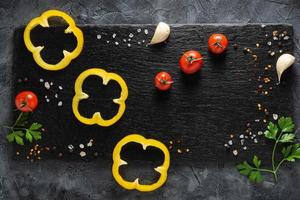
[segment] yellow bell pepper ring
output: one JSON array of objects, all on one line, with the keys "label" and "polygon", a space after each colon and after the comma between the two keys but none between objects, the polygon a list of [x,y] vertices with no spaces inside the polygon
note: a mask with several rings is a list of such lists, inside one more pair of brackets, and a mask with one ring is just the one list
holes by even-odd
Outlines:
[{"label": "yellow bell pepper ring", "polygon": [[[98,68],[91,68],[81,73],[78,77],[75,82],[75,96],[73,97],[72,106],[73,112],[77,119],[81,122],[85,124],[90,125],[97,124],[104,127],[110,126],[117,122],[122,116],[125,111],[126,106],[125,102],[128,96],[128,89],[126,83],[122,78],[122,77],[117,74],[113,73],[109,73],[102,69]],[[118,112],[115,116],[110,119],[103,119],[100,112],[98,112],[94,113],[92,117],[90,118],[85,117],[81,115],[78,109],[80,101],[84,99],[88,99],[89,95],[83,92],[82,86],[84,82],[87,77],[92,76],[90,75],[95,75],[101,77],[103,81],[103,85],[107,85],[110,80],[112,80],[116,81],[119,85],[121,89],[121,93],[119,98],[117,99],[113,99],[113,103],[119,104]]]},{"label": "yellow bell pepper ring", "polygon": [[[147,139],[140,135],[136,134],[132,134],[125,137],[118,142],[113,151],[113,160],[112,173],[114,178],[119,185],[126,189],[131,190],[135,189],[144,192],[149,192],[157,189],[163,185],[166,182],[167,178],[167,174],[170,163],[170,155],[168,149],[162,142],[152,139]],[[131,142],[133,142],[138,143],[142,145],[144,150],[146,150],[148,146],[156,147],[162,151],[164,155],[164,161],[162,165],[155,168],[153,169],[156,171],[161,174],[157,182],[150,184],[146,184],[144,185],[139,183],[139,178],[136,178],[135,181],[131,182],[124,180],[119,171],[120,166],[128,164],[127,163],[127,162],[121,159],[120,154],[122,150],[122,147]]]},{"label": "yellow bell pepper ring", "polygon": [[[30,52],[32,52],[35,62],[41,67],[47,70],[55,71],[63,69],[69,65],[71,61],[77,57],[82,51],[83,47],[84,40],[82,31],[77,27],[73,19],[67,14],[61,11],[55,10],[49,10],[42,13],[42,15],[31,20],[26,27],[23,36],[25,45]],[[50,64],[45,62],[41,56],[41,52],[45,46],[34,46],[31,40],[31,35],[30,37],[31,32],[35,27],[39,25],[43,27],[50,27],[48,19],[52,17],[60,17],[65,20],[68,25],[64,32],[67,34],[73,33],[77,40],[77,45],[75,49],[71,52],[64,50],[63,51],[64,58],[55,64]]]}]

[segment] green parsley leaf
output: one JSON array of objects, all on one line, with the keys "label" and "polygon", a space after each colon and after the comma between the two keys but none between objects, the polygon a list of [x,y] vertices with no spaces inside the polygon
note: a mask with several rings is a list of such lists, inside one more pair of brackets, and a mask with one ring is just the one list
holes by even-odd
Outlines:
[{"label": "green parsley leaf", "polygon": [[284,143],[293,142],[295,137],[295,135],[293,134],[283,134],[280,139],[279,142]]},{"label": "green parsley leaf", "polygon": [[300,144],[293,144],[295,145],[290,145],[292,146],[290,154],[286,157],[284,158],[288,161],[291,162],[295,162],[295,159],[300,159]]},{"label": "green parsley leaf", "polygon": [[32,135],[35,140],[40,140],[42,138],[41,133],[42,132],[29,130],[30,134]]},{"label": "green parsley leaf", "polygon": [[21,131],[15,131],[14,134],[16,136],[23,137],[24,135],[25,134]]},{"label": "green parsley leaf", "polygon": [[256,155],[254,155],[253,159],[253,163],[257,169],[258,168],[259,168],[261,164],[261,159],[260,161]]},{"label": "green parsley leaf", "polygon": [[238,170],[240,173],[240,174],[248,176],[252,170],[251,166],[249,165],[247,161],[244,161],[244,162],[236,166]]},{"label": "green parsley leaf", "polygon": [[23,138],[17,135],[15,135],[15,139],[16,143],[23,146],[24,144]]},{"label": "green parsley leaf", "polygon": [[295,125],[294,124],[291,117],[282,117],[278,120],[278,124],[280,128],[282,131],[283,132],[293,132],[294,130]]},{"label": "green parsley leaf", "polygon": [[10,143],[14,141],[15,137],[14,132],[11,133],[6,136],[7,139]]},{"label": "green parsley leaf", "polygon": [[282,152],[284,158],[287,158],[290,154],[293,147],[293,145],[290,145],[286,147],[283,147],[281,152]]},{"label": "green parsley leaf", "polygon": [[259,183],[262,182],[263,178],[262,177],[261,172],[256,170],[257,171],[252,171],[249,176],[250,181]]},{"label": "green parsley leaf", "polygon": [[[244,175],[248,177],[250,181],[256,182],[258,183],[262,181],[263,179],[261,173],[256,169],[249,165],[247,161],[244,161],[244,162],[236,166],[236,167],[241,175]],[[252,162],[255,162],[259,167],[260,163],[260,162],[256,156],[254,156],[253,160],[256,160]]]},{"label": "green parsley leaf", "polygon": [[278,129],[277,124],[276,126],[273,122],[269,122],[269,124],[267,128],[269,129],[265,131],[264,134],[266,138],[276,140],[277,135],[278,131]]},{"label": "green parsley leaf", "polygon": [[40,130],[42,127],[42,125],[38,123],[33,123],[29,128],[29,130],[36,131],[36,130]]},{"label": "green parsley leaf", "polygon": [[29,130],[26,130],[25,137],[29,142],[32,142],[33,138]]}]

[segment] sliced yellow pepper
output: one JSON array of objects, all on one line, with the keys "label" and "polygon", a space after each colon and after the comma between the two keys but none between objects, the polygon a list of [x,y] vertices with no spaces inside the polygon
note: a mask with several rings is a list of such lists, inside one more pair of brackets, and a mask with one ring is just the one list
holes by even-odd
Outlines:
[{"label": "sliced yellow pepper", "polygon": [[[23,36],[25,44],[27,48],[33,55],[33,57],[36,63],[41,67],[47,70],[51,70],[53,71],[60,70],[64,68],[69,65],[71,61],[77,57],[81,52],[83,48],[84,39],[83,38],[83,34],[81,30],[77,27],[73,19],[67,14],[61,11],[55,10],[49,10],[42,13],[42,15],[31,20],[26,27]],[[32,30],[37,26],[39,25],[43,27],[50,27],[48,22],[49,21],[47,20],[52,17],[60,17],[64,19],[68,25],[64,32],[67,34],[72,33],[73,33],[77,40],[77,45],[75,49],[71,52],[69,52],[65,50],[63,50],[64,57],[61,61],[56,64],[50,64],[45,62],[41,56],[41,51],[43,50],[44,46],[35,46],[32,44],[31,37],[30,35]]]},{"label": "sliced yellow pepper", "polygon": [[[136,134],[132,134],[125,137],[117,143],[117,144],[114,149],[113,154],[113,161],[112,172],[113,176],[117,183],[123,187],[124,188],[130,190],[135,189],[144,192],[149,192],[155,190],[163,185],[167,179],[167,174],[170,163],[170,156],[169,152],[167,148],[164,144],[159,141],[152,139],[147,139],[140,135]],[[154,170],[161,174],[158,180],[158,181],[152,184],[143,185],[139,183],[139,178],[136,178],[135,181],[131,182],[124,180],[122,176],[120,174],[119,169],[121,165],[125,165],[128,163],[127,162],[121,159],[120,155],[123,146],[132,142],[138,143],[142,145],[144,150],[149,146],[155,147],[159,149],[163,152],[164,156],[164,161],[162,165],[158,167],[154,168]]]},{"label": "sliced yellow pepper", "polygon": [[[77,119],[81,122],[88,125],[98,124],[98,125],[106,127],[111,125],[117,122],[122,116],[125,110],[126,106],[125,102],[128,96],[128,89],[126,84],[124,80],[117,74],[113,73],[109,73],[102,69],[98,68],[91,68],[81,73],[78,77],[75,82],[75,96],[73,97],[72,106],[73,112]],[[101,112],[98,112],[94,113],[92,117],[90,118],[83,117],[79,112],[78,107],[81,100],[89,98],[89,95],[83,92],[82,86],[84,82],[87,77],[92,76],[90,75],[95,75],[101,77],[103,81],[103,85],[107,85],[110,80],[114,80],[115,81],[120,85],[121,91],[120,97],[117,99],[113,99],[113,102],[120,105],[119,106],[118,113],[113,117],[112,118],[107,120],[103,119],[100,113]]]}]

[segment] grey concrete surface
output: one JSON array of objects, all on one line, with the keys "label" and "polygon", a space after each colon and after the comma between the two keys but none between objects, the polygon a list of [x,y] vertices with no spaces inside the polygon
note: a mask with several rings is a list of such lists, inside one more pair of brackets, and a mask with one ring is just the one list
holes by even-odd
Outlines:
[{"label": "grey concrete surface", "polygon": [[[55,199],[59,200],[70,199],[74,200],[95,199],[163,199],[240,200],[260,199],[265,200],[280,200],[284,199],[295,200],[300,199],[300,163],[291,167],[284,167],[280,174],[280,179],[277,185],[273,183],[272,177],[268,177],[261,185],[252,184],[238,174],[231,164],[221,169],[216,166],[204,168],[197,168],[190,166],[177,166],[182,170],[170,171],[170,177],[165,187],[154,192],[145,194],[134,191],[129,192],[119,188],[112,180],[110,167],[111,162],[100,160],[88,163],[82,162],[73,162],[69,163],[53,160],[32,163],[26,162],[16,162],[11,159],[11,146],[7,143],[3,133],[1,131],[0,144],[0,199],[24,199],[33,200],[37,199],[46,200]],[[44,10],[56,8],[69,12],[79,24],[134,24],[155,23],[162,21],[169,23],[288,23],[294,24],[295,38],[295,55],[299,61],[300,29],[300,0],[294,0],[201,0],[160,0],[105,0],[100,1],[90,0],[0,0],[0,7],[0,123],[8,122],[10,115],[10,90],[11,83],[10,79],[12,60],[13,45],[12,40],[14,28],[25,24],[32,18],[38,15]],[[299,127],[300,123],[299,104],[295,103],[294,117]],[[299,86],[295,93],[295,97],[299,96]],[[298,62],[294,67],[299,68],[300,63]],[[300,69],[296,73],[300,75]]]}]

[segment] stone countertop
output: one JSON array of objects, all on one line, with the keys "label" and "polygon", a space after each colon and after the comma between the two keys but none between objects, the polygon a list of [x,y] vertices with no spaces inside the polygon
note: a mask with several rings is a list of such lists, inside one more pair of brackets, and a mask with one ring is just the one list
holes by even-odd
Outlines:
[{"label": "stone countertop", "polygon": [[[6,140],[3,131],[0,138],[0,199],[28,199],[32,200],[39,199],[45,200],[49,199],[81,199],[175,199],[232,200],[247,199],[279,200],[284,199],[295,200],[299,199],[300,191],[298,187],[300,180],[300,163],[291,166],[284,166],[280,173],[280,178],[277,184],[273,183],[272,177],[267,178],[262,184],[252,184],[244,177],[240,176],[233,166],[226,166],[221,170],[216,166],[205,168],[196,168],[192,166],[181,167],[180,173],[171,171],[168,186],[154,192],[145,194],[134,191],[127,192],[117,189],[111,184],[107,182],[111,177],[110,162],[99,160],[92,162],[65,162],[54,160],[31,163],[11,160],[12,149]],[[238,0],[182,1],[170,1],[142,0],[138,1],[120,0],[101,1],[91,0],[80,1],[62,0],[1,0],[0,5],[0,67],[0,120],[1,124],[8,121],[11,110],[6,108],[10,108],[11,76],[11,71],[13,48],[13,33],[15,28],[26,24],[30,19],[39,15],[42,11],[55,8],[63,10],[71,14],[78,24],[155,24],[161,20],[171,24],[200,23],[291,23],[294,27],[294,53],[298,61],[299,56],[300,34],[300,1],[296,0],[248,0],[242,1]],[[300,123],[299,104],[295,103],[294,118],[299,128]],[[296,82],[295,97],[299,96],[300,88]],[[300,63],[298,62],[293,66],[297,68]],[[300,70],[296,69],[298,75],[300,75]]]}]

